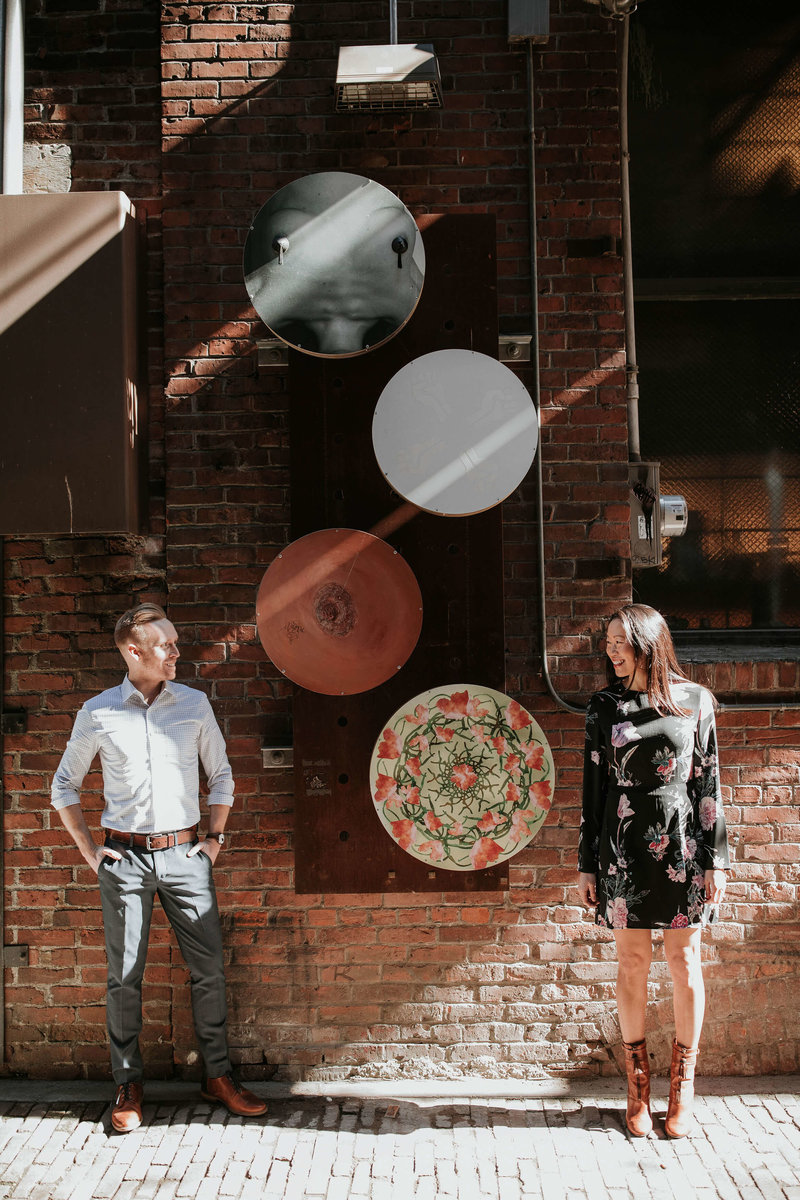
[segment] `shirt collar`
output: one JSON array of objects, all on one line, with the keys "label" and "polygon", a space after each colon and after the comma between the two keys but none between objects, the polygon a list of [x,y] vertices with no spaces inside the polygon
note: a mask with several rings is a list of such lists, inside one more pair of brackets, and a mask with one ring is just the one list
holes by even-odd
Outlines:
[{"label": "shirt collar", "polygon": [[[121,688],[122,702],[126,703],[133,697],[137,698],[142,705],[146,706],[144,698],[139,691],[131,681],[127,674],[122,683]],[[171,681],[164,681],[161,691],[153,703],[159,701],[164,693],[168,693],[172,698],[176,694]]]}]

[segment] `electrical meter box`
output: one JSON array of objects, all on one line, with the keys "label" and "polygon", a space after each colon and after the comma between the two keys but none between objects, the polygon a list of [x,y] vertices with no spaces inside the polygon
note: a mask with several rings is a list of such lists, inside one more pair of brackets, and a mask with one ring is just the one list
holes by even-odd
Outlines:
[{"label": "electrical meter box", "polygon": [[660,515],[660,464],[656,462],[629,463],[631,542],[631,559],[633,567],[654,566],[660,565],[662,558]]},{"label": "electrical meter box", "polygon": [[660,464],[656,462],[629,462],[631,530],[631,560],[634,567],[659,566],[662,562],[662,539],[681,536],[685,533],[688,522],[688,505],[683,495],[660,495]]}]

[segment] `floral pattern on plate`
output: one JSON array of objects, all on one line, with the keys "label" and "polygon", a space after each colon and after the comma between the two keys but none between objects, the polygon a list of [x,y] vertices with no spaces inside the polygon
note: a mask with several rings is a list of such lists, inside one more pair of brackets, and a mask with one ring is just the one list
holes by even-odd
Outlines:
[{"label": "floral pattern on plate", "polygon": [[439,868],[457,871],[478,870],[510,858],[531,841],[544,822],[553,798],[554,774],[552,755],[545,735],[531,714],[514,699],[492,689],[467,684],[429,690],[413,698],[392,716],[375,744],[370,770],[371,791],[379,818],[394,841],[412,856]]}]

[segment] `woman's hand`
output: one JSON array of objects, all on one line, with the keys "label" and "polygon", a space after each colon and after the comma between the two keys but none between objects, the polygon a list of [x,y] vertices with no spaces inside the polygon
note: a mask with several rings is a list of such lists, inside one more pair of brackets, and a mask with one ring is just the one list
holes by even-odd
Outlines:
[{"label": "woman's hand", "polygon": [[580,872],[578,879],[578,890],[581,903],[587,908],[596,906],[597,900],[596,875],[593,873]]},{"label": "woman's hand", "polygon": [[705,892],[705,904],[719,904],[723,900],[727,881],[726,871],[719,869],[707,869],[704,874]]}]

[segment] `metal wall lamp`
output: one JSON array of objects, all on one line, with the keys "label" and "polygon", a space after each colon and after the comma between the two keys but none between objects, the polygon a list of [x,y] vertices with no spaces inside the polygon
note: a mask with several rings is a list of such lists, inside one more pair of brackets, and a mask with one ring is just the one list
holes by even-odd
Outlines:
[{"label": "metal wall lamp", "polygon": [[429,109],[443,107],[443,98],[440,72],[432,43],[397,44],[397,0],[390,0],[390,45],[340,47],[335,88],[335,106],[337,111]]}]

